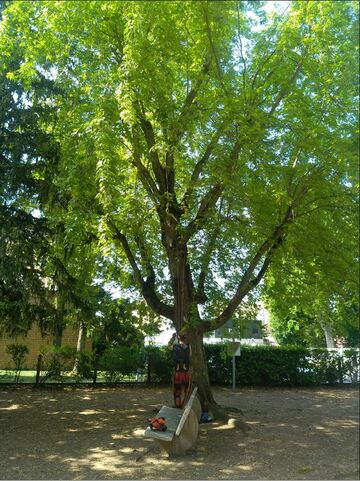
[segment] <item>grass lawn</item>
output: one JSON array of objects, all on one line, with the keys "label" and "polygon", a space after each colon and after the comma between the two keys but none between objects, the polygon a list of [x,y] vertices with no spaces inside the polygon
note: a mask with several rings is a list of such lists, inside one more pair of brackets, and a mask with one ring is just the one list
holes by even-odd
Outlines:
[{"label": "grass lawn", "polygon": [[[35,383],[36,377],[36,370],[22,370],[19,379],[18,383]],[[14,377],[15,371],[9,369],[7,370],[0,370],[0,383],[10,383],[14,382]],[[65,375],[63,379],[64,383],[78,383],[80,382],[76,380],[76,378],[70,375]],[[106,383],[107,381],[104,373],[98,371],[97,383]],[[136,380],[135,376],[131,377],[125,377],[120,380],[128,382],[132,381],[135,382]],[[82,383],[91,383],[94,381],[91,379],[83,379],[79,381]],[[49,380],[45,383],[58,382],[53,380]]]},{"label": "grass lawn", "polygon": [[[20,384],[21,383],[27,383],[25,382],[31,383],[35,382],[36,375],[36,371],[34,370],[22,370],[19,379]],[[12,370],[0,370],[0,383],[6,383],[13,382],[14,380],[14,371]]]},{"label": "grass lawn", "polygon": [[[35,383],[36,377],[36,370],[22,370],[19,379],[18,383]],[[0,370],[0,383],[10,383],[14,381],[14,377],[15,371],[11,370]],[[69,375],[65,375],[63,381],[66,383],[73,383],[77,382],[73,376]],[[103,376],[98,376],[98,382],[106,382]],[[84,379],[79,382],[92,382],[92,379]],[[58,382],[54,380],[49,380],[45,383]]]}]

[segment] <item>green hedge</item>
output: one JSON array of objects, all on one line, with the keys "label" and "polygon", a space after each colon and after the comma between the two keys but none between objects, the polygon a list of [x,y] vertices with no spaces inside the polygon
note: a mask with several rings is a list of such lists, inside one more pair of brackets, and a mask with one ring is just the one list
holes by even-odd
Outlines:
[{"label": "green hedge", "polygon": [[[241,351],[241,356],[236,357],[236,385],[289,386],[300,386],[341,383],[345,381],[358,382],[357,375],[359,367],[359,352],[355,350],[346,350],[342,358],[337,351],[329,351],[325,349],[316,349],[310,350],[302,347],[242,346]],[[232,363],[231,358],[225,356],[225,346],[217,345],[207,345],[206,350],[208,358],[210,380],[212,384],[227,385],[232,384]]]},{"label": "green hedge", "polygon": [[[306,386],[328,384],[333,385],[345,382],[358,383],[359,361],[359,351],[354,349],[345,350],[342,357],[337,350],[317,349],[310,350],[302,347],[242,346],[240,357],[236,357],[236,386]],[[164,347],[147,346],[140,351],[134,351],[125,347],[107,348],[96,364],[108,381],[122,380],[126,376],[146,381],[150,384],[170,385],[173,367],[172,353]],[[75,349],[65,347],[58,349],[54,349],[43,355],[41,382],[49,380],[66,381],[66,376],[73,368],[76,354]],[[232,359],[226,355],[226,345],[204,345],[208,361],[210,381],[212,385],[232,385]],[[93,378],[94,362],[94,356],[89,353],[83,353],[78,359],[78,372],[76,380]]]},{"label": "green hedge", "polygon": [[[345,351],[342,359],[337,351],[329,351],[325,349],[316,349],[310,350],[302,347],[242,346],[240,357],[236,357],[236,385],[251,386],[257,385],[266,386],[305,386],[327,384],[337,384],[345,381],[358,382],[357,374],[359,367],[359,352],[354,349]],[[226,355],[226,345],[204,345],[208,361],[210,381],[212,385],[232,385],[232,359]],[[171,379],[172,361],[168,351],[163,348],[152,347],[147,349],[147,353],[150,357],[150,366],[147,365],[146,356],[144,360],[148,376],[150,373],[150,382],[168,384]]]}]

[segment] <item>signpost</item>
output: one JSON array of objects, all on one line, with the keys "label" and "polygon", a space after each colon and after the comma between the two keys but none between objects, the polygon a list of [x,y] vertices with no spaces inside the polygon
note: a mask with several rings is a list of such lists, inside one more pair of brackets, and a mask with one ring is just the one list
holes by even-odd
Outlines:
[{"label": "signpost", "polygon": [[233,342],[235,341],[228,343],[228,354],[233,357],[232,358],[232,389],[235,390],[236,386],[236,362],[235,358],[241,355],[241,351],[240,342]]}]

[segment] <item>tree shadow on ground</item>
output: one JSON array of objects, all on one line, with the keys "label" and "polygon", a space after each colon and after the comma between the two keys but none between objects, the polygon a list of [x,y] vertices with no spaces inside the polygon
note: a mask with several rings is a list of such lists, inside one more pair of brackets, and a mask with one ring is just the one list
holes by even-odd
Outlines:
[{"label": "tree shadow on ground", "polygon": [[[356,405],[357,391],[302,389],[244,389],[233,392],[226,388],[214,390],[218,403],[242,410],[252,430],[248,435],[226,424],[214,423],[201,425],[197,447],[184,457],[170,459],[158,449],[154,441],[143,436],[147,418],[162,404],[171,405],[171,389],[154,389],[138,387],[33,390],[24,388],[2,390],[0,397],[0,423],[4,426],[1,443],[3,455],[0,460],[1,479],[356,479],[358,467],[357,459],[358,413]],[[242,415],[234,409],[234,418]]]}]

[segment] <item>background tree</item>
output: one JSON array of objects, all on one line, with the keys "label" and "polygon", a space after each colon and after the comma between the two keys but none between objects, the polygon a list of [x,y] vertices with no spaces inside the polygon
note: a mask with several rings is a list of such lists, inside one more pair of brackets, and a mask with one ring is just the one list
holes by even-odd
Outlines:
[{"label": "background tree", "polygon": [[8,73],[21,67],[23,52],[18,38],[14,43],[11,57],[2,55],[0,88],[1,96],[0,123],[0,263],[0,327],[11,335],[26,333],[34,321],[38,322],[42,332],[53,333],[55,346],[61,344],[62,331],[67,323],[78,323],[77,314],[83,320],[89,317],[95,294],[92,282],[96,268],[96,254],[91,243],[91,230],[73,232],[71,223],[66,222],[68,213],[73,208],[69,199],[57,184],[57,172],[60,155],[59,145],[50,130],[45,130],[38,119],[55,118],[54,106],[47,102],[57,88],[52,80],[40,73],[29,91],[21,81]]},{"label": "background tree", "polygon": [[[46,172],[50,171],[57,154],[55,146],[50,146],[48,136],[38,125],[39,109],[37,105],[29,106],[26,92],[19,81],[9,78],[6,74],[9,70],[18,69],[21,63],[21,57],[15,48],[10,58],[2,57],[0,87],[1,106],[0,111],[0,282],[0,299],[1,327],[14,334],[27,331],[32,321],[37,320],[41,326],[49,324],[56,314],[44,281],[43,271],[47,260],[49,238],[46,220],[39,215],[38,207],[46,195]],[[46,89],[47,81],[39,76],[36,86],[37,93],[40,97]]]},{"label": "background tree", "polygon": [[[352,231],[343,236],[343,241],[336,243],[337,249],[328,250],[330,239],[323,245],[327,251],[328,257],[324,254],[322,260],[326,261],[326,266],[321,266],[321,259],[315,262],[309,262],[300,266],[299,259],[289,257],[280,263],[274,263],[271,268],[271,272],[266,279],[265,295],[267,300],[267,305],[271,313],[271,330],[276,339],[282,344],[299,344],[311,347],[335,347],[337,341],[348,346],[356,347],[359,342],[358,317],[359,294],[358,273],[358,264],[356,260],[356,234],[357,228],[354,224]],[[318,253],[323,248],[319,244]],[[356,212],[350,213],[355,218]]]},{"label": "background tree", "polygon": [[[352,2],[295,2],[281,15],[264,16],[259,2],[62,2],[15,2],[5,10],[1,43],[4,54],[9,56],[21,38],[22,64],[8,73],[22,83],[33,103],[54,105],[57,119],[41,117],[39,124],[54,135],[62,148],[57,181],[61,193],[72,200],[64,228],[82,232],[91,226],[97,230],[103,255],[119,267],[117,281],[125,286],[134,283],[155,313],[171,320],[177,330],[187,332],[192,346],[194,375],[204,405],[216,409],[210,388],[203,345],[203,334],[221,326],[231,318],[245,297],[257,288],[274,259],[285,257],[298,237],[299,256],[317,260],[318,243],[307,244],[310,233],[325,239],[336,223],[333,205],[347,203],[356,181],[354,126],[356,117],[354,72],[357,66],[357,5]],[[37,76],[44,75],[64,90],[39,99],[34,95]]]}]

